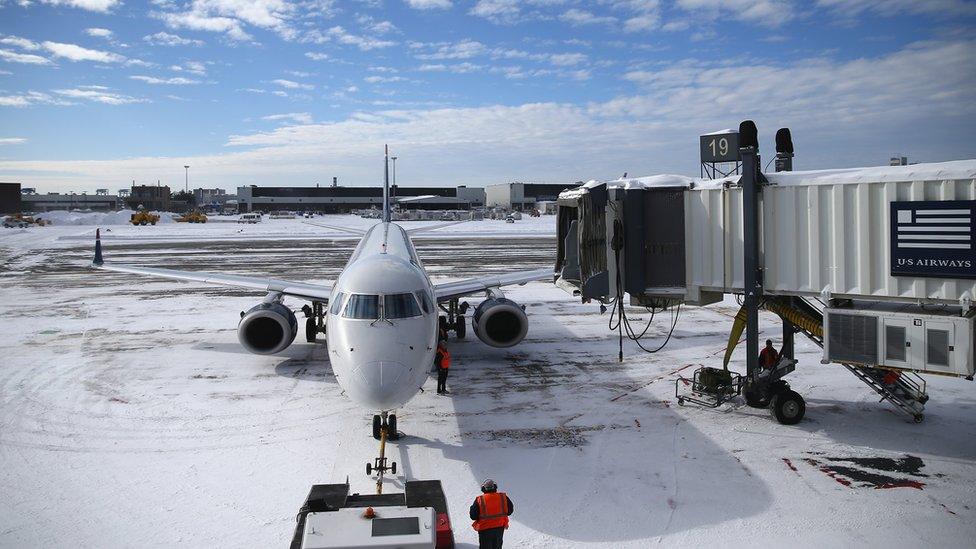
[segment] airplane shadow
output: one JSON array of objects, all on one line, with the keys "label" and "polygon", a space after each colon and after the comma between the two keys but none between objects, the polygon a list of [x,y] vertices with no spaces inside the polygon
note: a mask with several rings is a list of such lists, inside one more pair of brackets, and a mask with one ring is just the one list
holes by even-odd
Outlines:
[{"label": "airplane shadow", "polygon": [[[584,338],[576,337],[569,327],[578,314],[592,312],[581,305],[567,307],[562,303],[547,312],[545,304],[529,311],[532,325],[525,341],[513,349],[491,349],[473,337],[465,341],[450,340],[453,363],[449,383],[454,418],[460,438],[456,442],[407,436],[401,443],[440,451],[446,459],[466,462],[477,482],[491,476],[512,498],[517,509],[513,519],[541,533],[578,542],[623,542],[693,529],[756,515],[771,505],[772,496],[767,486],[728,450],[716,444],[670,408],[672,404],[638,388],[649,380],[632,378],[629,367],[616,363],[616,340],[613,334],[589,334]],[[661,364],[654,376],[667,373],[682,365]],[[659,383],[671,383],[674,376],[665,376]]]}]

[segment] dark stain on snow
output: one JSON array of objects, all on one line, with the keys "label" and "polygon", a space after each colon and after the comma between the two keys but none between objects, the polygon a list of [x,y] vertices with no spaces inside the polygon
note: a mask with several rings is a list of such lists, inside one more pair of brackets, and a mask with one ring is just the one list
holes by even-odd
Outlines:
[{"label": "dark stain on snow", "polygon": [[[804,461],[844,486],[855,488],[872,488],[876,489],[907,488],[923,489],[926,483],[916,479],[933,477],[942,478],[942,474],[925,474],[920,471],[926,465],[920,457],[910,455],[897,459],[885,457],[819,457],[821,454],[810,451],[810,455],[819,455],[817,459],[804,457]],[[789,468],[796,472],[796,468],[788,458],[782,458]]]}]

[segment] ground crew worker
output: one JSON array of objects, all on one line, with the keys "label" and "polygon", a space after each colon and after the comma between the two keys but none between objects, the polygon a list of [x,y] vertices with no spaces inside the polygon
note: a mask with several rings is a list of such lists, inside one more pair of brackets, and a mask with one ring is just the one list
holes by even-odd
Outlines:
[{"label": "ground crew worker", "polygon": [[778,362],[779,354],[773,346],[772,341],[767,339],[766,341],[766,345],[759,355],[759,365],[765,370],[772,370]]},{"label": "ground crew worker", "polygon": [[505,493],[497,491],[497,484],[491,479],[486,479],[481,486],[482,495],[478,496],[470,508],[470,518],[474,521],[472,525],[479,534],[479,549],[502,549],[504,530],[508,528],[509,522],[509,517],[515,509],[512,502]]},{"label": "ground crew worker", "polygon": [[446,346],[445,342],[441,341],[438,344],[435,356],[435,363],[437,366],[437,372],[438,376],[437,383],[437,394],[448,394],[446,387],[446,382],[450,365],[450,354]]}]

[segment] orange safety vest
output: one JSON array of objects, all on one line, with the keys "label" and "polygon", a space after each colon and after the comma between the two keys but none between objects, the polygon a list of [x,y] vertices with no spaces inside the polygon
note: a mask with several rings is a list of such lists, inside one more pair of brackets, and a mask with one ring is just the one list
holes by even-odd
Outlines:
[{"label": "orange safety vest", "polygon": [[496,528],[508,528],[509,523],[508,512],[509,512],[507,494],[500,492],[482,494],[475,499],[479,509],[479,519],[472,523],[472,527],[477,531],[481,531]]},{"label": "orange safety vest", "polygon": [[439,347],[438,351],[441,355],[441,359],[438,367],[444,369],[449,369],[451,360],[450,354],[446,347]]}]

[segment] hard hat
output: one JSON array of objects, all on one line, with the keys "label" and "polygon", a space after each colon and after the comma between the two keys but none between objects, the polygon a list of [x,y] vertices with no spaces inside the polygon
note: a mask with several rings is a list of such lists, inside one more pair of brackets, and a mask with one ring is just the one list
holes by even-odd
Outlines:
[{"label": "hard hat", "polygon": [[493,492],[497,491],[497,485],[494,480],[489,478],[484,480],[481,486],[481,490],[486,493]]}]

